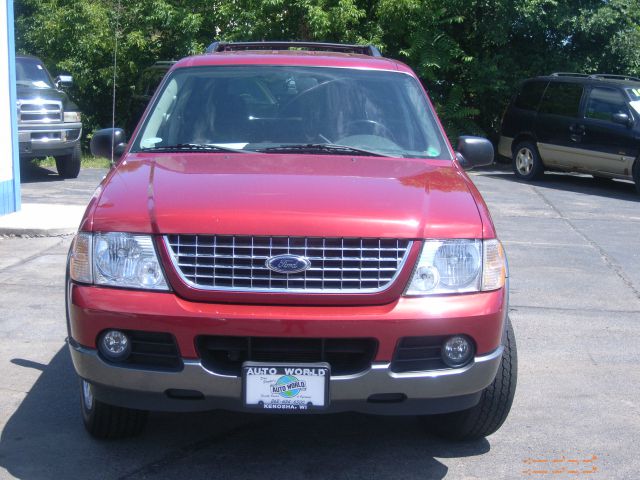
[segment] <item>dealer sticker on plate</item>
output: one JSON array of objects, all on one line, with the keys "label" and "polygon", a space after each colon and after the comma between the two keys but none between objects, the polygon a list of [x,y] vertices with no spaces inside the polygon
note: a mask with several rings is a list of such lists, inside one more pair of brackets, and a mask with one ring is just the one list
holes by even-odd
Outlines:
[{"label": "dealer sticker on plate", "polygon": [[246,407],[268,410],[293,411],[306,411],[327,408],[329,400],[329,389],[330,369],[327,363],[319,363],[299,365],[283,364],[270,364],[255,362],[244,362],[243,370],[244,403]]}]

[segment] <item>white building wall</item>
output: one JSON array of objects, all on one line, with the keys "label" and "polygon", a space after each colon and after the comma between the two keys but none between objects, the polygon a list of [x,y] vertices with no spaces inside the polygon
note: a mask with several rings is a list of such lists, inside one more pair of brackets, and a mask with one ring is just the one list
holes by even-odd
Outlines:
[{"label": "white building wall", "polygon": [[19,169],[16,117],[15,66],[13,15],[13,0],[0,1],[0,215],[17,211],[20,207],[20,192]]}]

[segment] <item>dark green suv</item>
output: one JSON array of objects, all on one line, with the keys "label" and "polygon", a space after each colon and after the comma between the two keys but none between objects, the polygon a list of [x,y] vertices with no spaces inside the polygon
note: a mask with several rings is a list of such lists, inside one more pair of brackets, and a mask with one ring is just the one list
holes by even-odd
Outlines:
[{"label": "dark green suv", "polygon": [[512,159],[514,174],[524,180],[539,179],[546,170],[576,171],[590,174],[598,178],[634,180],[640,193],[640,121],[640,79],[634,77],[604,74],[555,73],[548,76],[524,80],[503,116],[499,149],[501,155]]}]

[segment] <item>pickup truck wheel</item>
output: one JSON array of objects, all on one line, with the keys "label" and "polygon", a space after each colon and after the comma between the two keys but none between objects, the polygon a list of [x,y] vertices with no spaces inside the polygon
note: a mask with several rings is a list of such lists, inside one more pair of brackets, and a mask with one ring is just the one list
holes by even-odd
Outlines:
[{"label": "pickup truck wheel", "polygon": [[640,194],[640,157],[639,157],[635,160],[634,165],[632,171],[633,174],[633,178],[637,192]]},{"label": "pickup truck wheel", "polygon": [[68,155],[55,156],[56,167],[59,175],[64,178],[77,178],[80,172],[81,160],[81,149],[78,143],[74,148],[72,153]]},{"label": "pickup truck wheel", "polygon": [[506,420],[512,404],[516,388],[517,368],[517,353],[514,332],[510,321],[507,317],[507,323],[503,341],[504,351],[499,369],[493,382],[482,393],[481,399],[477,405],[467,410],[428,417],[425,418],[428,428],[438,435],[449,440],[465,441],[474,440],[488,436],[497,431]]},{"label": "pickup truck wheel", "polygon": [[513,151],[512,163],[513,171],[518,178],[528,181],[539,179],[544,174],[544,167],[537,149],[533,143],[529,142],[522,142],[517,144]]},{"label": "pickup truck wheel", "polygon": [[115,439],[136,436],[142,432],[146,423],[148,412],[110,405],[102,402],[98,400],[93,396],[91,384],[85,380],[81,379],[80,383],[82,416],[85,428],[92,436],[102,439]]}]

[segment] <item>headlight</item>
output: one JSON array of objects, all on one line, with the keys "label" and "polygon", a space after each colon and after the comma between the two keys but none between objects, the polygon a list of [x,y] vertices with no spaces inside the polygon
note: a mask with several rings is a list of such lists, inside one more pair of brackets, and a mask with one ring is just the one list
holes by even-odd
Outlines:
[{"label": "headlight", "polygon": [[499,289],[504,285],[506,274],[506,263],[503,248],[498,240],[457,240],[428,240],[424,242],[422,251],[409,286],[404,295],[423,295],[474,292]]},{"label": "headlight", "polygon": [[[99,233],[93,234],[80,232],[74,241],[70,266],[71,279],[79,282],[127,288],[163,290],[169,290],[155,250],[152,238],[146,235],[136,235],[125,233]],[[85,250],[91,253],[86,254]]]},{"label": "headlight", "polygon": [[63,117],[63,121],[69,123],[80,123],[81,121],[81,113],[79,112],[64,112]]}]

